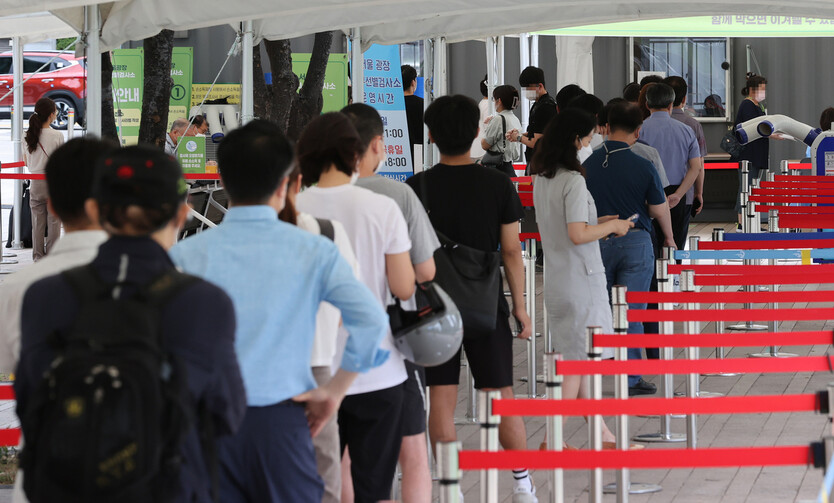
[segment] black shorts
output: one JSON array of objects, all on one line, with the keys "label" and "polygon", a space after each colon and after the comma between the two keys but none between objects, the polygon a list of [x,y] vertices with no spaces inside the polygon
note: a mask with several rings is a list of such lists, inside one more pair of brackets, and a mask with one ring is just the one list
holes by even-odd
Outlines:
[{"label": "black shorts", "polygon": [[[500,313],[494,330],[474,333],[470,329],[466,334],[462,347],[465,352],[474,380],[476,389],[496,389],[513,385],[513,338],[508,318]],[[447,362],[439,366],[426,368],[426,381],[428,386],[441,385],[459,385],[460,373],[460,350]]]},{"label": "black shorts", "polygon": [[404,388],[405,383],[396,386],[373,392],[345,396],[338,412],[339,432],[342,452],[349,446],[351,461],[351,472],[356,502],[372,502],[389,499],[402,441],[402,420]]},{"label": "black shorts", "polygon": [[408,361],[405,361],[406,370],[408,374],[408,378],[404,385],[404,391],[402,425],[402,437],[411,436],[420,434],[426,432],[426,407],[425,388],[426,384],[425,371],[424,367],[420,366]]}]

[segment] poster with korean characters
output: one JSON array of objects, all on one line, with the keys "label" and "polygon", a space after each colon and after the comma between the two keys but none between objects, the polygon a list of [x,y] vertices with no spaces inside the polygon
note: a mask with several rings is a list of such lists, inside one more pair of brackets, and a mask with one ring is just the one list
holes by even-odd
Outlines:
[{"label": "poster with korean characters", "polygon": [[380,113],[385,128],[384,139],[387,156],[386,164],[379,170],[378,174],[400,181],[404,181],[414,174],[411,157],[404,98],[401,79],[400,50],[398,45],[383,46],[374,44],[363,54],[364,76],[364,102],[373,107]]}]

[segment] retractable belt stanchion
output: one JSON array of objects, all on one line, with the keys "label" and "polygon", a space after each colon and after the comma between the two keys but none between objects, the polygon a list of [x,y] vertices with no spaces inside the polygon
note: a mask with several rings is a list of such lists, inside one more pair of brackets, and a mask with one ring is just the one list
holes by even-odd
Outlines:
[{"label": "retractable belt stanchion", "polygon": [[[768,216],[767,233],[779,233],[779,219],[778,210],[772,209],[768,211]],[[771,183],[775,182],[775,173],[769,172],[766,175],[766,181]],[[786,163],[788,161],[782,161],[782,163]],[[770,263],[775,264],[775,260]]]},{"label": "retractable belt stanchion", "polygon": [[[630,478],[630,469],[622,468],[617,471],[615,486],[609,485],[604,487],[603,492],[607,493],[616,492],[616,499],[618,503],[628,503],[628,494],[644,494],[658,492],[662,490],[661,486],[652,484],[640,483],[631,483]],[[619,335],[624,338],[628,338],[628,305],[626,299],[627,290],[625,286],[615,285],[612,289],[612,300],[613,330],[615,335]],[[630,439],[629,428],[629,416],[624,414],[616,417],[616,433],[617,437],[616,446],[618,451],[628,451]],[[628,400],[628,374],[616,374],[614,378],[615,382],[615,400]],[[620,346],[615,349],[615,361],[627,361],[627,347]]]},{"label": "retractable belt stanchion", "polygon": [[[696,416],[693,412],[686,415],[687,447],[693,449],[697,447],[697,429]],[[688,398],[696,398],[698,394],[699,374],[695,373],[691,373],[687,375],[686,388]],[[694,292],[694,270],[684,270],[681,274],[681,292]],[[686,321],[684,324],[684,333],[689,334],[698,334],[698,321]],[[694,360],[698,359],[698,348],[694,347],[687,347],[685,351],[686,358],[689,360]],[[686,310],[698,310],[698,304],[691,303],[686,303]]]},{"label": "retractable belt stanchion", "polygon": [[[722,228],[714,228],[712,232],[712,241],[715,242],[724,241],[724,236],[725,230]],[[715,349],[716,359],[725,359],[725,347],[716,347]],[[709,376],[715,376],[728,377],[737,376],[737,373],[726,373],[720,372],[718,373],[708,373],[702,375]],[[725,333],[725,321],[716,321],[716,333]],[[720,285],[716,287],[716,292],[725,292],[725,286]],[[716,265],[724,265],[724,259],[716,259]],[[722,310],[726,307],[724,303],[717,304],[717,308]]]},{"label": "retractable belt stanchion", "polygon": [[461,355],[462,364],[465,363],[466,371],[467,401],[466,411],[463,418],[455,418],[455,425],[477,424],[478,420],[477,399],[478,395],[474,386],[474,378],[468,361],[468,357],[465,357],[465,349]]},{"label": "retractable belt stanchion", "polygon": [[[548,352],[544,355],[543,360],[545,377],[546,395],[547,400],[561,400],[563,376],[556,374],[556,367],[561,359],[560,355]],[[549,415],[546,419],[546,432],[550,443],[549,450],[554,451],[562,451],[563,445],[563,423],[562,416],[556,415]],[[564,503],[564,482],[563,469],[555,468],[549,472],[551,489],[550,503]]]},{"label": "retractable belt stanchion", "polygon": [[[11,265],[19,263],[17,260],[6,260],[15,258],[17,254],[4,252],[3,250],[0,254],[0,275],[9,274],[13,272],[13,271],[5,269],[1,266],[7,265]],[[2,231],[3,227],[2,218],[0,218],[0,236],[2,236]],[[0,190],[0,208],[2,208],[2,190]],[[8,230],[11,232],[11,229]],[[1,163],[0,167],[2,167]]]},{"label": "retractable belt stanchion", "polygon": [[[699,381],[696,379],[696,396],[703,397],[715,397],[724,396],[724,393],[705,391],[701,390]],[[700,237],[698,236],[689,236],[689,247],[691,251],[695,251],[699,249]],[[691,265],[696,265],[699,261],[696,259],[690,259],[689,261]],[[700,357],[700,350],[696,348],[696,359]],[[694,282],[692,284],[693,291],[695,291]]]},{"label": "retractable belt stanchion", "polygon": [[439,476],[439,481],[440,503],[463,503],[460,494],[460,484],[461,472],[459,466],[459,453],[461,446],[461,442],[439,442],[436,447],[437,464]]},{"label": "retractable belt stanchion", "polygon": [[536,281],[535,277],[536,251],[536,238],[529,238],[525,240],[524,260],[525,264],[525,289],[526,293],[525,300],[528,314],[531,321],[531,336],[527,343],[527,352],[528,374],[526,378],[528,383],[528,396],[531,398],[538,398],[537,382],[538,382],[536,351],[537,353],[536,308]]},{"label": "retractable belt stanchion", "polygon": [[[479,392],[479,398],[478,402],[480,427],[480,443],[482,451],[491,452],[497,452],[499,449],[499,432],[498,430],[500,418],[493,414],[493,400],[500,398],[500,392],[496,391],[490,391],[486,392]],[[481,470],[480,491],[480,499],[481,503],[498,503],[498,469]]]},{"label": "retractable belt stanchion", "polygon": [[[602,415],[590,415],[588,419],[590,449],[594,451],[602,451]],[[602,503],[603,499],[603,474],[601,468],[595,467],[590,470],[590,480],[589,499],[590,503]],[[601,361],[601,352],[594,344],[594,336],[602,333],[602,327],[587,327],[586,330],[588,354],[589,360],[596,362]],[[589,376],[589,394],[591,399],[596,400],[602,400],[602,375],[598,374],[593,374]]]},{"label": "retractable belt stanchion", "polygon": [[[649,442],[653,443],[660,442],[669,443],[684,442],[686,438],[685,434],[672,433],[671,428],[672,415],[668,414],[659,415],[660,421],[660,432],[633,436],[633,440],[641,442]],[[656,274],[659,293],[669,293],[673,291],[672,284],[668,274],[669,259],[663,258],[656,261]],[[660,383],[662,396],[667,399],[672,399],[674,391],[674,376],[670,374],[663,374]],[[673,336],[673,322],[663,321],[658,324],[660,335]],[[674,359],[673,348],[669,347],[660,347],[660,356],[661,360],[670,360]],[[658,310],[672,310],[672,303],[658,303]]]}]

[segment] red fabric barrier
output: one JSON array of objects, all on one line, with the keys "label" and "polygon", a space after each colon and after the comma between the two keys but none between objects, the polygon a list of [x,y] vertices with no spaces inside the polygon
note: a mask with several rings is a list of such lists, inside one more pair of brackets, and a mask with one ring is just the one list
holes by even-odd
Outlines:
[{"label": "red fabric barrier", "polygon": [[823,182],[834,183],[834,176],[827,176],[805,175],[775,175],[774,181],[779,182]]},{"label": "red fabric barrier", "polygon": [[714,292],[627,292],[626,297],[628,303],[699,303],[703,304],[718,303],[767,303],[778,302],[782,303],[805,302],[834,302],[834,290],[819,290],[817,291],[778,291],[744,292],[740,291]]},{"label": "red fabric barrier", "polygon": [[717,169],[734,170],[739,170],[739,164],[731,162],[708,162],[703,165],[705,170]]},{"label": "red fabric barrier", "polygon": [[0,180],[4,179],[21,180],[45,180],[45,174],[26,174],[10,173],[8,174],[0,174]]},{"label": "red fabric barrier", "polygon": [[834,274],[830,273],[823,273],[819,274],[761,274],[710,276],[695,276],[695,284],[701,286],[770,285],[824,284],[829,283],[834,283]]},{"label": "red fabric barrier", "polygon": [[760,212],[766,212],[772,210],[774,210],[778,212],[780,216],[786,214],[830,214],[834,213],[834,206],[784,206],[762,205],[756,205],[755,211]]},{"label": "red fabric barrier", "polygon": [[0,385],[0,400],[15,400],[15,396],[13,387],[9,384],[10,385]]},{"label": "red fabric barrier", "polygon": [[834,372],[834,356],[815,356],[817,357],[768,358],[745,358],[690,360],[642,360],[620,361],[611,360],[595,361],[559,361],[555,368],[558,375],[606,375],[629,374],[633,375],[672,374],[739,373],[785,373],[808,372]]},{"label": "red fabric barrier", "polygon": [[665,310],[629,309],[627,313],[629,322],[650,322],[673,321],[681,322],[690,321],[742,321],[755,320],[780,321],[813,321],[834,319],[834,308],[806,308],[804,309],[704,309],[688,310]]},{"label": "red fabric barrier", "polygon": [[24,167],[26,165],[24,161],[20,161],[18,162],[10,162],[8,163],[4,162],[0,165],[0,169],[11,169],[20,167]]},{"label": "red fabric barrier", "polygon": [[825,214],[811,215],[788,214],[779,214],[779,226],[785,228],[834,228],[834,215]]},{"label": "red fabric barrier", "polygon": [[834,239],[820,239],[818,240],[790,240],[768,241],[701,241],[699,244],[699,250],[758,250],[781,249],[815,249],[834,248]]},{"label": "red fabric barrier", "polygon": [[524,467],[531,469],[549,469],[560,468],[570,470],[585,470],[594,468],[613,469],[627,468],[640,469],[697,468],[722,467],[808,465],[813,463],[813,455],[810,446],[779,446],[777,447],[747,447],[692,449],[667,449],[632,451],[502,451],[497,452],[463,451],[459,452],[459,465],[462,470],[479,470],[492,468],[502,470],[509,470]]},{"label": "red fabric barrier", "polygon": [[793,204],[834,204],[834,196],[802,196],[798,195],[786,196],[756,195],[750,195],[748,200],[756,202],[774,203]]},{"label": "red fabric barrier", "polygon": [[812,163],[811,163],[792,162],[788,164],[789,168],[789,169],[802,170],[809,170],[813,169],[813,167]]},{"label": "red fabric barrier", "polygon": [[531,239],[533,239],[537,241],[541,241],[541,238],[539,233],[520,233],[519,236],[520,241],[525,241]]},{"label": "red fabric barrier", "polygon": [[823,189],[832,188],[832,185],[827,182],[807,181],[809,182],[788,180],[786,181],[773,181],[775,182],[763,181],[760,183],[760,187],[766,189]]},{"label": "red fabric barrier", "polygon": [[741,332],[719,333],[681,334],[666,335],[660,334],[630,334],[626,336],[617,334],[600,334],[594,336],[593,342],[596,348],[613,347],[639,348],[648,347],[671,347],[675,348],[698,347],[704,348],[719,347],[740,347],[825,345],[834,344],[834,331],[809,331],[807,332],[764,332],[747,333]]},{"label": "red fabric barrier", "polygon": [[834,188],[810,187],[808,188],[793,187],[789,188],[771,188],[753,189],[752,196],[834,196]]},{"label": "red fabric barrier", "polygon": [[21,433],[19,427],[14,429],[0,429],[0,446],[9,447],[16,447],[20,445]]},{"label": "red fabric barrier", "polygon": [[805,274],[834,273],[834,264],[794,265],[725,265],[693,264],[689,265],[671,264],[667,266],[669,274],[679,274],[685,270],[694,270],[696,274],[701,275],[705,274],[714,275],[763,274]]},{"label": "red fabric barrier", "polygon": [[596,399],[571,399],[553,400],[533,399],[493,400],[493,414],[500,416],[576,416],[599,415],[610,416],[625,415],[704,414],[740,414],[794,412],[814,412],[820,409],[819,396],[815,394],[752,396],[729,396],[706,399],[702,398],[649,398],[636,400]]}]

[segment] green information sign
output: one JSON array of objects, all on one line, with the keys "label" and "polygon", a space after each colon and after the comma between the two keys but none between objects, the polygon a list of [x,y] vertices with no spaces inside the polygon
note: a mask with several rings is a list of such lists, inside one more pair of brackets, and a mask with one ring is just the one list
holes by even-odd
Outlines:
[{"label": "green information sign", "polygon": [[205,173],[206,161],[205,136],[195,136],[193,137],[183,137],[178,146],[177,151],[177,157],[182,167],[183,173]]},{"label": "green information sign", "polygon": [[168,130],[175,119],[180,117],[189,118],[189,114],[191,103],[192,80],[193,66],[193,47],[174,47],[172,55],[172,61],[171,76],[173,80],[168,117]]},{"label": "green information sign", "polygon": [[114,97],[114,110],[116,123],[123,145],[137,144],[141,114],[143,82],[143,71],[144,61],[142,48],[136,49],[117,49],[112,52],[113,73],[112,78],[112,86]]},{"label": "green information sign", "polygon": [[[348,80],[348,54],[336,53],[338,54],[330,54],[326,69],[323,90],[323,106],[322,113],[338,111],[348,104],[347,86]],[[292,57],[293,65],[293,71],[299,78],[299,87],[304,83],[310,60],[311,54],[307,53],[294,53]]]}]

